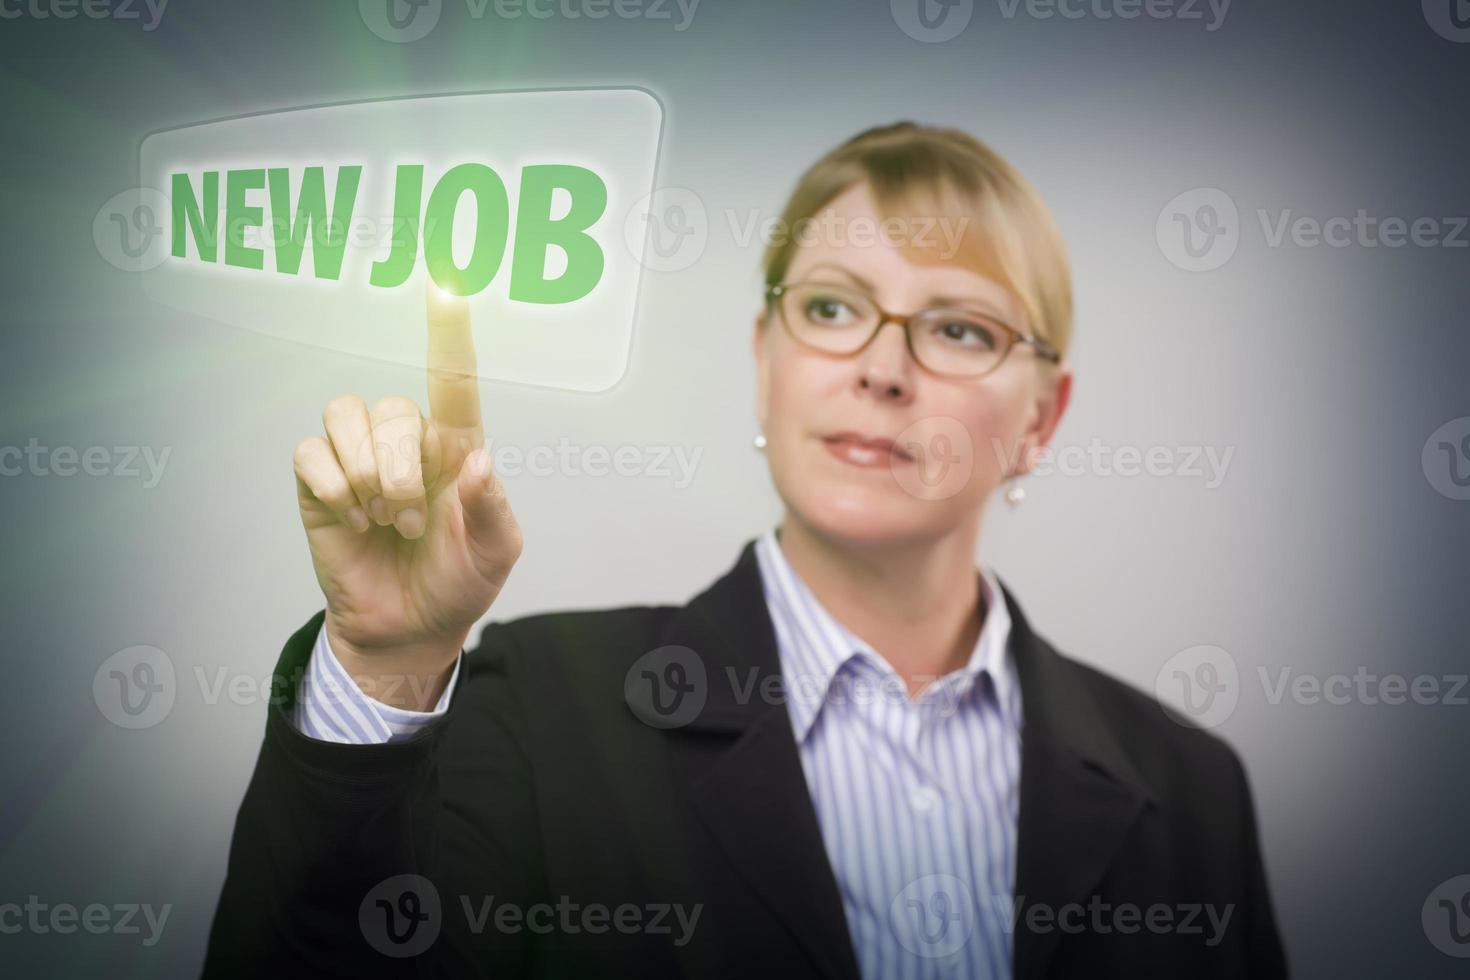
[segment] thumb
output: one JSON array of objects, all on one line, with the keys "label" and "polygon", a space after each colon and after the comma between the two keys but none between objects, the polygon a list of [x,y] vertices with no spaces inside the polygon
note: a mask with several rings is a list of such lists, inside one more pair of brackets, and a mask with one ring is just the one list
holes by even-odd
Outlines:
[{"label": "thumb", "polygon": [[478,571],[489,580],[503,580],[520,554],[522,541],[520,529],[509,504],[504,485],[495,474],[487,451],[481,446],[466,458],[457,478],[457,488],[462,510],[468,548]]}]

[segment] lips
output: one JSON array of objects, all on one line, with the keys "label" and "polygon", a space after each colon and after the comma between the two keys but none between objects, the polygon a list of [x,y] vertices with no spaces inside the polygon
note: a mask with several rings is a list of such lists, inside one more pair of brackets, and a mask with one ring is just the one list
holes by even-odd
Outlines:
[{"label": "lips", "polygon": [[830,449],[839,450],[854,448],[874,453],[884,458],[890,458],[898,462],[912,462],[914,457],[892,440],[884,437],[865,435],[861,433],[849,431],[844,431],[826,435],[823,439]]}]

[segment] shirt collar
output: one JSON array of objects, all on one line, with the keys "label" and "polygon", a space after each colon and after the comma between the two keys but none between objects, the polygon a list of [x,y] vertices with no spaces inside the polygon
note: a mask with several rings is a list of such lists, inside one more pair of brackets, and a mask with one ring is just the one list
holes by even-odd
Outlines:
[{"label": "shirt collar", "polygon": [[[813,726],[839,671],[853,658],[863,658],[879,670],[897,677],[896,672],[871,646],[845,628],[820,603],[785,558],[773,525],[757,540],[756,551],[766,600],[775,632],[786,688],[788,709],[798,741],[803,741]],[[980,633],[966,665],[940,681],[968,688],[988,674],[1002,718],[1012,730],[1020,730],[1019,685],[1008,643],[1012,623],[998,580],[982,562],[977,567],[987,612]]]}]

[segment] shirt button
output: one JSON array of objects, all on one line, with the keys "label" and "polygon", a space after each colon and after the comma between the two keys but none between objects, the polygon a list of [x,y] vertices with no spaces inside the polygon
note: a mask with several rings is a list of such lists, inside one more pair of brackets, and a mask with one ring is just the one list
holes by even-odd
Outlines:
[{"label": "shirt button", "polygon": [[935,808],[940,801],[938,792],[930,787],[920,787],[911,796],[911,804],[917,812],[927,812]]}]

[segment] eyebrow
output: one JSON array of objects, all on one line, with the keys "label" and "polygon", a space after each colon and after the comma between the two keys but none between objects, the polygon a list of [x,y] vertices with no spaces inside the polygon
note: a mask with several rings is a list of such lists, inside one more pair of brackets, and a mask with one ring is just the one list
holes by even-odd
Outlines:
[{"label": "eyebrow", "polygon": [[[1001,314],[996,304],[974,296],[965,296],[953,297],[935,294],[930,296],[928,305],[954,307],[979,306],[997,316]],[[826,269],[846,276],[870,294],[876,292],[874,284],[866,278],[842,266],[831,263],[820,263],[812,267],[811,272]]]}]

